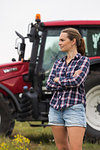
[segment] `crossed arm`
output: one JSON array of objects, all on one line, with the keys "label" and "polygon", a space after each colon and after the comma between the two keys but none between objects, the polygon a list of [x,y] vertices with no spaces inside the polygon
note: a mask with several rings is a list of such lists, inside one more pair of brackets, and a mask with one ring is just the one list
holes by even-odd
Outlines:
[{"label": "crossed arm", "polygon": [[[76,70],[73,76],[74,77],[75,77],[81,73],[82,71],[81,70],[77,70],[77,72]],[[59,81],[59,77],[55,77],[54,80],[54,82],[58,82]]]},{"label": "crossed arm", "polygon": [[55,63],[51,71],[51,72],[47,81],[47,89],[52,90],[58,90],[68,87],[76,87],[80,86],[81,83],[84,82],[87,75],[89,71],[89,60],[86,60],[80,67],[79,65],[79,70],[75,71],[74,75],[69,77],[56,77],[56,65]]}]

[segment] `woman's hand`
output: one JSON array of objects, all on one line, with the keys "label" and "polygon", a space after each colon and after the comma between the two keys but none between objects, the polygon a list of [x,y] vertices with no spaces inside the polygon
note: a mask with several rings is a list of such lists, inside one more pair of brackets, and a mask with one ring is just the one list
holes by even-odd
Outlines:
[{"label": "woman's hand", "polygon": [[82,72],[81,70],[77,70],[77,72],[76,70],[73,76],[74,77],[78,75]]},{"label": "woman's hand", "polygon": [[59,77],[55,77],[54,80],[54,82],[58,82],[59,81]]}]

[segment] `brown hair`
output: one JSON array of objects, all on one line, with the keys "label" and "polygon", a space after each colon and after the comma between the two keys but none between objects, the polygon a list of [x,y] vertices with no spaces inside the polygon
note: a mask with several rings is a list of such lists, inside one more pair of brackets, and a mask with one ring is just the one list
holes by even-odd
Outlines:
[{"label": "brown hair", "polygon": [[78,30],[74,28],[67,28],[65,29],[64,29],[60,32],[67,33],[68,34],[68,38],[71,40],[73,40],[75,37],[76,41],[76,44],[78,53],[81,53],[81,55],[85,55],[85,44],[84,40]]}]

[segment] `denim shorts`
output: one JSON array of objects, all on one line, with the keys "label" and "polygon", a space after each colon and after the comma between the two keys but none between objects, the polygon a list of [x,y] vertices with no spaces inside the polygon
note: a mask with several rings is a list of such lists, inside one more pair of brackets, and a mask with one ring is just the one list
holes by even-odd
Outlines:
[{"label": "denim shorts", "polygon": [[50,106],[48,118],[49,118],[49,125],[64,126],[75,126],[86,127],[86,118],[85,109],[83,105],[84,104],[77,104],[75,105],[74,105],[63,110],[57,110]]}]

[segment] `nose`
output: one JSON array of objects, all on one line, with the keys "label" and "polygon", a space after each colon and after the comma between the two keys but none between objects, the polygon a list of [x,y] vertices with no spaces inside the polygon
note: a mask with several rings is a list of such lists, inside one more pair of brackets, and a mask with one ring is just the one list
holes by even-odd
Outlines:
[{"label": "nose", "polygon": [[61,45],[61,41],[59,41],[58,45],[60,46]]},{"label": "nose", "polygon": [[60,41],[59,42],[58,44],[61,50],[61,45],[62,45]]}]

